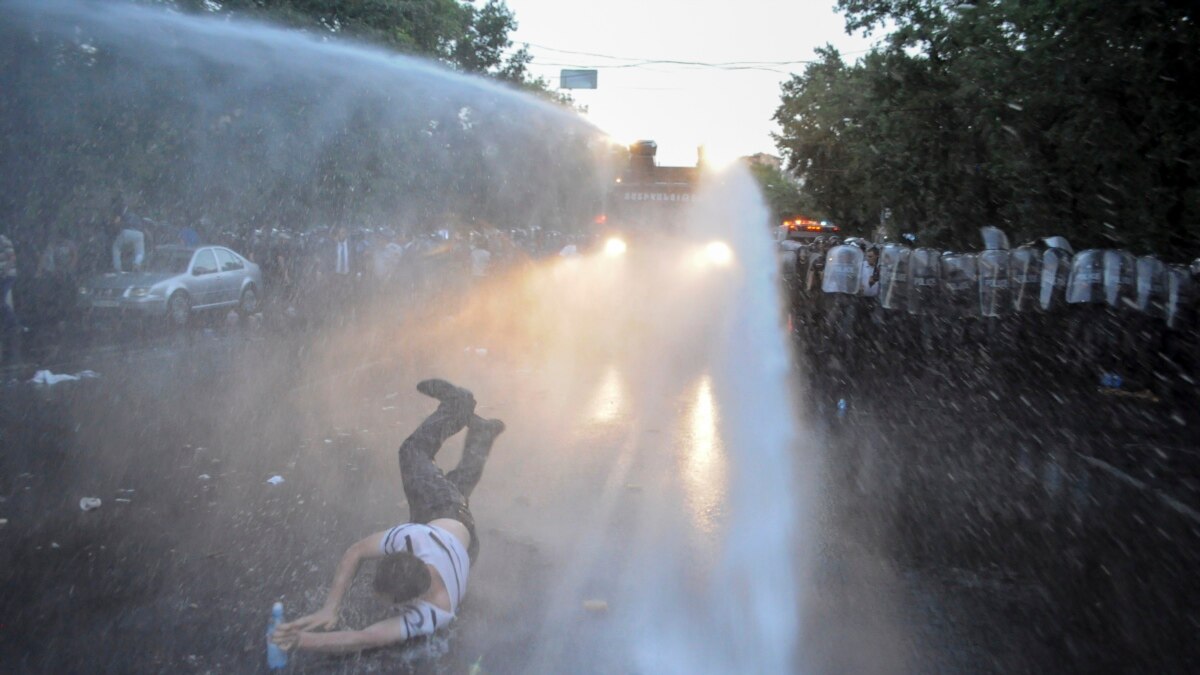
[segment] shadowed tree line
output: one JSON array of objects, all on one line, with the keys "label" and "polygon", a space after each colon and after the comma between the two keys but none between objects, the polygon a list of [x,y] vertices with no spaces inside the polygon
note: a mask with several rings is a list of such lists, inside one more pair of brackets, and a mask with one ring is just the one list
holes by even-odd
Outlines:
[{"label": "shadowed tree line", "polygon": [[503,0],[488,0],[481,5],[461,0],[220,0],[144,0],[151,4],[159,4],[197,13],[217,13],[265,20],[315,32],[364,41],[403,53],[437,60],[461,72],[485,75],[531,90],[554,100],[564,100],[551,91],[544,79],[532,77],[526,68],[532,57],[524,45],[514,50],[510,35],[517,27],[516,17]]},{"label": "shadowed tree line", "polygon": [[[237,23],[202,21],[134,5],[15,4],[12,19],[0,28],[0,188],[0,226],[21,246],[40,248],[56,233],[77,238],[103,227],[116,194],[140,215],[169,223],[241,231],[265,227],[300,229],[323,225],[386,226],[418,232],[487,222],[502,227],[569,227],[589,221],[599,197],[598,132],[563,107],[536,104],[501,87],[455,77],[432,66]],[[464,59],[461,70],[506,68],[485,45],[471,54],[460,42],[439,42],[444,55]],[[492,3],[473,12],[501,11],[504,5]]]},{"label": "shadowed tree line", "polygon": [[1179,260],[1200,254],[1200,91],[1194,85],[1200,75],[1200,29],[1195,2],[1150,0],[838,0],[848,31],[887,31],[880,44],[852,65],[830,46],[817,51],[819,59],[784,84],[775,119],[782,125],[776,141],[815,209],[851,230],[917,233],[920,240],[947,247],[974,244],[979,225],[998,225],[1020,239],[1061,233],[1078,247],[1121,247]]}]

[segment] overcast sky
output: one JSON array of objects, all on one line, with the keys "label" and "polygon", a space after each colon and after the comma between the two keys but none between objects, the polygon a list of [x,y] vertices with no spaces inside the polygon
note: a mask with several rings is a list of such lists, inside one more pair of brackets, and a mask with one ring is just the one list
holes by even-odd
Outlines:
[{"label": "overcast sky", "polygon": [[[574,90],[576,101],[589,107],[588,118],[624,143],[647,138],[658,142],[660,165],[694,164],[697,146],[704,144],[717,159],[763,152],[778,154],[768,134],[776,128],[770,119],[779,102],[779,86],[791,72],[801,72],[804,64],[766,65],[771,71],[660,64],[647,64],[634,67],[600,67],[636,63],[637,59],[714,63],[735,62],[780,62],[812,60],[814,48],[831,42],[850,61],[870,47],[870,39],[845,34],[843,17],[833,11],[833,0],[740,0],[716,5],[688,0],[610,0],[584,3],[577,0],[506,0],[520,24],[513,41],[530,44],[535,58],[532,71],[558,86],[561,67],[599,67],[599,88],[594,91]],[[565,52],[583,52],[615,58]]]}]

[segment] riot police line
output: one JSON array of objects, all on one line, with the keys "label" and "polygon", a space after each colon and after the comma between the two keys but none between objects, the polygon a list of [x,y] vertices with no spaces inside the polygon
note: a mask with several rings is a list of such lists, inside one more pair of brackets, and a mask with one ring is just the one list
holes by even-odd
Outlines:
[{"label": "riot police line", "polygon": [[[844,395],[850,402],[848,413],[829,416],[836,478],[872,521],[880,539],[906,554],[966,568],[996,563],[1038,582],[1049,631],[1092,635],[1103,662],[1158,663],[1200,659],[1192,622],[1200,620],[1200,583],[1181,571],[1200,565],[1200,512],[1195,507],[1196,466],[1194,448],[1200,333],[1197,329],[1200,263],[1190,267],[1114,249],[1074,250],[1062,236],[1011,246],[1001,230],[983,227],[980,250],[965,252],[857,239],[780,242],[781,277],[788,295],[792,330],[821,410]],[[1169,672],[1176,668],[1141,668],[1149,672]],[[1167,405],[1144,405],[1153,396]],[[1102,397],[1115,405],[1094,405]]]},{"label": "riot police line", "polygon": [[978,366],[1025,368],[1040,367],[1108,386],[1165,395],[1194,390],[1199,265],[1168,264],[1151,255],[1137,257],[1120,249],[1092,249],[1075,252],[1064,237],[1048,237],[1012,248],[1005,233],[994,226],[981,228],[982,250],[974,252],[945,251],[893,242],[878,244],[855,238],[780,242],[782,279],[789,298],[793,331],[813,368],[848,384],[890,356],[902,356],[904,363],[923,368]]}]

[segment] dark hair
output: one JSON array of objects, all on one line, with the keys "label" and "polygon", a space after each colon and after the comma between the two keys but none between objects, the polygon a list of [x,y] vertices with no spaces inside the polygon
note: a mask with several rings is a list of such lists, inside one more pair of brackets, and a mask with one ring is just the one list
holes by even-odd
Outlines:
[{"label": "dark hair", "polygon": [[432,584],[431,574],[423,561],[407,551],[402,551],[386,557],[378,564],[373,583],[375,591],[390,598],[397,603],[407,602],[426,592]]}]

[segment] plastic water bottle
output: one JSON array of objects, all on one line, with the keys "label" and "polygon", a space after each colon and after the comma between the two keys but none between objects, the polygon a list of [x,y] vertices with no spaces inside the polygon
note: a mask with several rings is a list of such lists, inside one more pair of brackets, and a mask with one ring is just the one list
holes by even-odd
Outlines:
[{"label": "plastic water bottle", "polygon": [[846,414],[848,407],[847,401],[843,398],[838,400],[837,407],[837,414],[839,418],[844,418]]},{"label": "plastic water bottle", "polygon": [[267,662],[270,669],[274,670],[284,668],[287,664],[288,656],[286,652],[272,641],[272,636],[276,629],[283,621],[283,607],[281,602],[275,602],[272,608],[272,614],[267,629]]}]

